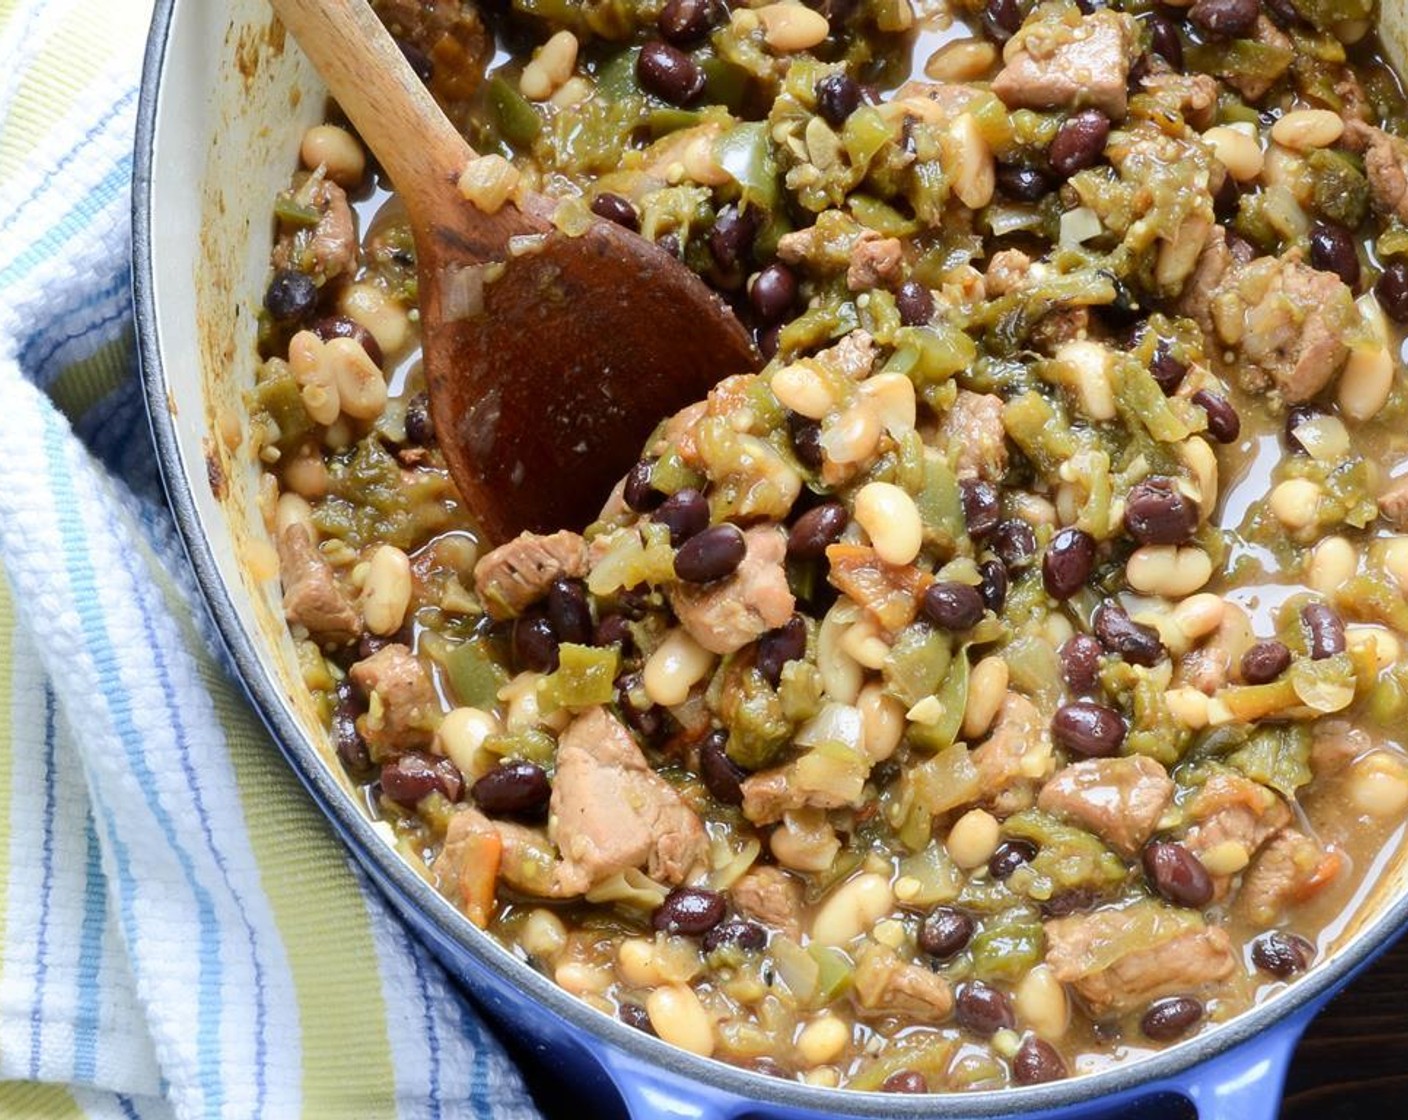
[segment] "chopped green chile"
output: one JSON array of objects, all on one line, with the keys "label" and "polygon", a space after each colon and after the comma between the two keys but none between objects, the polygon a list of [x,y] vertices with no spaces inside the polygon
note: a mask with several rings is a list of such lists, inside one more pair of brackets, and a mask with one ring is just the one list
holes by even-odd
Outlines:
[{"label": "chopped green chile", "polygon": [[[1285,983],[1255,969],[1252,944],[1270,928],[1315,944],[1348,924],[1408,818],[1408,380],[1402,375],[1408,234],[1387,169],[1408,162],[1408,109],[1371,28],[1366,0],[1295,0],[1245,38],[1181,31],[1182,67],[1146,54],[1149,5],[1038,0],[991,19],[970,2],[938,15],[906,0],[852,6],[707,6],[663,19],[659,0],[516,0],[484,23],[467,0],[440,0],[410,23],[392,0],[372,1],[435,66],[428,86],[495,173],[552,199],[555,227],[579,235],[596,219],[621,221],[700,276],[740,318],[765,360],[653,428],[624,487],[579,521],[494,545],[478,536],[449,475],[422,362],[416,254],[404,205],[379,176],[347,189],[334,153],[361,140],[331,132],[331,166],[295,169],[253,222],[274,232],[241,443],[257,468],[297,673],[377,828],[470,922],[608,1015],[698,999],[698,1030],[651,1015],[656,1034],[717,1059],[840,1090],[994,1090],[1030,1079],[1033,1047],[1075,1077],[1159,1048],[1139,1024],[1170,995],[1204,1007],[1188,1034],[1217,1030]],[[936,32],[982,44],[996,26],[1008,37],[975,78],[930,80]],[[689,97],[636,72],[664,43],[688,61]],[[1059,54],[1073,36],[1103,59],[1073,96]],[[1060,989],[1068,1015],[1060,1030],[1031,1013],[1031,993]],[[1148,495],[1169,494],[1186,516],[1152,531]],[[1245,660],[1247,650],[1275,638],[1291,656]],[[342,339],[375,339],[372,371]],[[1010,1006],[1018,1031],[981,1028]],[[1072,126],[1092,106],[1109,130]],[[689,343],[689,322],[651,324]],[[1102,734],[1070,733],[1093,710]],[[728,563],[699,563],[723,539]]]}]

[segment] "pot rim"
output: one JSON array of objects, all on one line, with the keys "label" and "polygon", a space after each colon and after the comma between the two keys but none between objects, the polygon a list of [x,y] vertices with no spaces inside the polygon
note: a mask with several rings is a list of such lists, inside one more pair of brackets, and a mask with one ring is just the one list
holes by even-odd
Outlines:
[{"label": "pot rim", "polygon": [[377,835],[370,821],[334,779],[292,713],[249,628],[243,624],[203,530],[194,493],[183,469],[179,440],[169,402],[158,311],[154,300],[153,200],[157,122],[174,14],[180,0],[156,0],[144,60],[136,131],[132,208],[133,298],[143,392],[164,489],[203,598],[245,690],[294,773],[351,848],[355,857],[373,864],[378,877],[416,907],[433,929],[526,997],[582,1031],[656,1069],[748,1103],[843,1116],[993,1118],[1062,1109],[1139,1089],[1169,1089],[1190,1069],[1251,1040],[1302,1012],[1309,1012],[1388,945],[1408,920],[1408,890],[1404,890],[1330,959],[1265,1002],[1204,1033],[1149,1056],[1045,1085],[916,1096],[819,1088],[780,1079],[688,1053],[597,1012],[524,963],[461,915]]}]

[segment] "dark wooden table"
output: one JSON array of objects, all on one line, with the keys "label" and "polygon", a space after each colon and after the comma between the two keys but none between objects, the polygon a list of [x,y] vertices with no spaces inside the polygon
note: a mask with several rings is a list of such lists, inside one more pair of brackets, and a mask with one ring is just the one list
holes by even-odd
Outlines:
[{"label": "dark wooden table", "polygon": [[[1397,1120],[1408,1115],[1408,940],[1404,939],[1326,1008],[1313,1023],[1296,1052],[1287,1081],[1281,1120]],[[547,1120],[582,1120],[582,1100],[572,1097],[570,1088],[555,1085],[550,1075],[529,1076]],[[1194,1112],[1180,1101],[1137,1110],[1129,1120],[1192,1120]],[[598,1113],[593,1120],[617,1120]]]}]

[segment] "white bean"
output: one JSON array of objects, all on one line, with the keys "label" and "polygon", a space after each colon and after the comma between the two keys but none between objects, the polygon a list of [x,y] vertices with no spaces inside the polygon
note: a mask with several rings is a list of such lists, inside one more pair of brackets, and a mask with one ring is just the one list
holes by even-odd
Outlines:
[{"label": "white bean", "polygon": [[691,688],[705,678],[714,666],[715,657],[701,646],[681,627],[670,632],[648,659],[643,670],[643,686],[647,695],[653,703],[668,707],[683,703],[688,696]]},{"label": "white bean", "polygon": [[1329,110],[1315,109],[1301,109],[1287,112],[1272,126],[1271,137],[1277,143],[1294,151],[1305,152],[1330,146],[1343,134],[1345,126],[1343,118],[1338,114]]},{"label": "white bean", "polygon": [[922,545],[923,528],[918,509],[909,494],[893,483],[871,482],[862,487],[855,498],[854,513],[856,520],[866,532],[881,559],[891,564],[907,565],[916,558]]},{"label": "white bean", "polygon": [[1358,555],[1353,545],[1344,537],[1333,536],[1323,539],[1314,549],[1307,564],[1307,581],[1313,589],[1325,595],[1330,595],[1355,575],[1358,565]]},{"label": "white bean", "polygon": [[385,410],[387,399],[387,387],[383,374],[359,342],[352,338],[336,337],[324,344],[323,359],[336,383],[341,411],[352,418],[360,420],[374,420]]},{"label": "white bean", "polygon": [[816,370],[803,363],[795,363],[778,369],[772,376],[770,386],[773,393],[785,407],[807,418],[818,420],[824,417],[836,404],[834,395],[824,379]]},{"label": "white bean", "polygon": [[857,701],[862,720],[862,743],[867,756],[874,762],[882,761],[890,757],[898,747],[904,732],[905,708],[900,702],[886,693],[882,684],[873,682],[863,687]]},{"label": "white bean", "polygon": [[808,49],[822,43],[831,32],[826,17],[797,3],[769,3],[753,10],[764,28],[764,40],[772,49],[781,53],[789,53]]},{"label": "white bean", "polygon": [[377,636],[390,636],[401,628],[411,601],[413,588],[409,559],[403,551],[391,545],[382,545],[371,555],[361,598],[361,605],[367,630]]},{"label": "white bean", "polygon": [[1210,128],[1202,134],[1202,138],[1212,149],[1215,156],[1236,182],[1250,182],[1260,176],[1264,163],[1264,155],[1260,146],[1255,138],[1239,128],[1224,125]]},{"label": "white bean", "polygon": [[991,725],[1006,695],[1009,679],[1009,668],[1002,656],[992,655],[984,658],[972,669],[962,724],[962,736],[969,741],[976,740],[984,734]]},{"label": "white bean", "polygon": [[651,1025],[662,1040],[692,1053],[707,1057],[713,1053],[715,1047],[714,1022],[691,987],[681,984],[675,984],[654,989],[646,999],[646,1009]]},{"label": "white bean", "polygon": [[328,179],[346,188],[354,188],[360,184],[365,173],[366,162],[365,153],[356,138],[345,129],[329,124],[318,124],[307,130],[302,138],[300,156],[306,168],[313,170],[322,165]]},{"label": "white bean", "polygon": [[1134,551],[1127,561],[1126,578],[1133,589],[1142,593],[1159,595],[1171,599],[1178,599],[1188,595],[1205,585],[1212,574],[1212,564],[1206,552],[1194,546],[1144,545]]},{"label": "white bean", "polygon": [[947,840],[947,849],[956,864],[964,870],[972,870],[986,863],[996,850],[1000,839],[1000,824],[993,815],[982,809],[972,809],[965,813],[951,827]]},{"label": "white bean", "polygon": [[1272,513],[1285,527],[1293,532],[1303,530],[1315,524],[1322,490],[1314,481],[1302,478],[1293,478],[1282,481],[1273,488],[1268,500]]},{"label": "white bean", "polygon": [[1055,976],[1049,965],[1039,963],[1029,971],[1018,984],[1014,994],[1014,1005],[1017,1016],[1039,1035],[1049,1040],[1062,1038],[1068,1028],[1070,1017],[1070,1005],[1064,986]]},{"label": "white bean", "polygon": [[836,946],[845,945],[869,930],[894,907],[894,897],[889,881],[885,876],[872,872],[862,872],[833,889],[817,911],[812,924],[812,940],[823,945]]},{"label": "white bean", "polygon": [[341,411],[341,406],[336,375],[325,359],[325,344],[314,332],[303,330],[295,334],[289,344],[289,367],[295,381],[300,387],[300,395],[309,417],[319,424],[330,425],[336,421]]},{"label": "white bean", "polygon": [[501,731],[501,726],[495,715],[473,707],[458,707],[446,714],[436,731],[432,747],[435,752],[449,758],[467,778],[476,779],[492,768],[496,761],[493,755],[481,749],[486,738]]},{"label": "white bean", "polygon": [[824,1065],[840,1056],[850,1042],[850,1029],[841,1018],[828,1014],[823,1014],[805,1025],[797,1037],[796,1045],[799,1053],[808,1066]]}]

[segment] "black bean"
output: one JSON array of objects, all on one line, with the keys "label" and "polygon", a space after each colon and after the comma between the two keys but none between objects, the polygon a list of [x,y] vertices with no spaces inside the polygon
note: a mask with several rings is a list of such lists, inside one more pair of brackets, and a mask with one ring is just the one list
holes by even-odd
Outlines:
[{"label": "black bean", "polygon": [[1009,585],[1009,578],[1005,565],[998,559],[990,559],[981,562],[978,567],[981,579],[980,590],[985,606],[996,614],[1000,614],[1005,604]]},{"label": "black bean", "polygon": [[1401,260],[1392,260],[1384,269],[1375,286],[1375,292],[1379,302],[1387,316],[1398,324],[1408,324],[1408,262]]},{"label": "black bean", "polygon": [[813,471],[820,471],[824,462],[824,452],[821,441],[822,430],[819,422],[790,411],[788,417],[789,436],[795,453],[798,459],[804,466]]},{"label": "black bean", "polygon": [[1017,201],[1038,202],[1050,191],[1050,185],[1046,176],[1037,168],[1012,164],[999,164],[996,170],[996,184],[1005,195]]},{"label": "black bean", "polygon": [[675,556],[675,572],[678,579],[693,583],[709,583],[732,575],[741,563],[746,553],[746,543],[743,533],[736,525],[724,523],[704,529],[681,545]]},{"label": "black bean", "polygon": [[652,520],[668,527],[672,545],[676,548],[709,526],[709,509],[707,499],[695,488],[685,488],[664,499],[652,515]]},{"label": "black bean", "polygon": [[1213,195],[1214,215],[1222,221],[1234,220],[1239,210],[1241,191],[1235,179],[1229,174],[1224,174],[1220,183]]},{"label": "black bean", "polygon": [[597,216],[634,232],[639,229],[639,216],[633,204],[623,196],[609,192],[601,192],[592,201],[591,210]]},{"label": "black bean", "polygon": [[718,211],[708,237],[708,245],[715,262],[723,269],[733,270],[743,267],[750,255],[758,228],[758,223],[754,211],[750,209],[741,209],[735,204],[729,204]]},{"label": "black bean", "polygon": [[1167,342],[1160,341],[1151,360],[1150,372],[1166,396],[1172,396],[1181,384],[1188,371],[1187,364],[1176,358]]},{"label": "black bean", "polygon": [[1355,289],[1359,282],[1361,268],[1353,234],[1345,226],[1329,221],[1320,221],[1315,224],[1310,233],[1310,262],[1313,268],[1335,274],[1351,289]]},{"label": "black bean", "polygon": [[807,628],[802,616],[795,614],[780,627],[764,633],[757,641],[755,667],[775,689],[779,683],[784,665],[790,661],[799,660],[805,657],[807,642]]},{"label": "black bean", "polygon": [[1012,518],[1001,522],[995,527],[989,545],[1009,570],[1021,569],[1030,564],[1037,550],[1036,538],[1032,527],[1023,520]]},{"label": "black bean", "polygon": [[622,1022],[631,1027],[644,1033],[654,1036],[656,1033],[646,1010],[642,1005],[634,1003],[622,1003],[618,1009],[618,1015]]},{"label": "black bean", "polygon": [[1023,864],[1028,863],[1037,855],[1037,849],[1035,845],[1025,840],[1014,839],[1002,841],[988,861],[988,871],[991,877],[999,881],[1004,881]]},{"label": "black bean", "polygon": [[1043,556],[1042,568],[1043,584],[1048,595],[1060,601],[1068,599],[1084,587],[1094,567],[1096,544],[1091,534],[1076,528],[1064,528],[1053,537]]},{"label": "black bean", "polygon": [[1091,909],[1099,900],[1099,896],[1090,888],[1078,887],[1054,895],[1049,899],[1041,903],[1039,907],[1042,918],[1047,919],[1062,917]]},{"label": "black bean", "polygon": [[1309,454],[1308,450],[1296,434],[1296,429],[1311,421],[1326,416],[1324,410],[1312,404],[1299,404],[1288,408],[1283,433],[1283,437],[1288,450],[1294,454]]},{"label": "black bean", "polygon": [[318,286],[310,275],[297,270],[283,269],[275,271],[264,296],[264,307],[276,321],[283,323],[301,322],[309,317],[316,307],[318,299]]},{"label": "black bean", "polygon": [[579,579],[557,579],[550,585],[547,597],[547,615],[559,641],[583,645],[590,644],[593,632],[593,622],[585,584]]},{"label": "black bean", "polygon": [[759,951],[765,948],[767,943],[767,932],[762,926],[744,919],[732,918],[721,922],[705,933],[702,942],[702,947],[705,953],[710,953],[721,946],[730,945],[748,951]]},{"label": "black bean", "polygon": [[928,1081],[924,1074],[913,1070],[901,1070],[889,1075],[881,1084],[878,1091],[888,1093],[917,1094],[924,1094],[929,1092]]},{"label": "black bean", "polygon": [[1151,50],[1163,58],[1175,70],[1181,70],[1183,66],[1183,54],[1182,43],[1175,23],[1165,15],[1156,12],[1150,18],[1147,25],[1149,29]]},{"label": "black bean", "polygon": [[714,0],[668,0],[657,21],[657,28],[662,37],[672,44],[682,47],[693,45],[702,39],[711,29],[717,17],[717,10]]},{"label": "black bean", "polygon": [[1228,444],[1237,440],[1240,434],[1240,419],[1236,411],[1226,397],[1201,388],[1190,398],[1196,404],[1203,408],[1207,415],[1207,432],[1219,443]]},{"label": "black bean", "polygon": [[1316,952],[1314,945],[1305,938],[1296,934],[1275,930],[1260,935],[1253,942],[1251,952],[1252,960],[1256,967],[1280,979],[1287,979],[1306,970],[1315,958]]},{"label": "black bean", "polygon": [[545,772],[541,766],[526,760],[504,761],[477,780],[471,788],[471,794],[476,804],[489,816],[535,816],[545,814],[551,793],[551,786]]},{"label": "black bean", "polygon": [[728,733],[721,729],[715,729],[706,736],[700,748],[699,761],[700,777],[711,796],[722,804],[737,805],[742,803],[741,782],[748,776],[748,772],[734,762],[727,754]]},{"label": "black bean", "polygon": [[1241,675],[1246,684],[1256,685],[1268,683],[1279,677],[1291,665],[1292,655],[1288,647],[1280,641],[1272,639],[1257,642],[1244,653],[1240,663]]},{"label": "black bean", "polygon": [[935,312],[935,303],[930,289],[916,280],[906,280],[898,289],[896,295],[896,304],[903,324],[910,326],[921,326],[929,323]]},{"label": "black bean", "polygon": [[953,581],[941,581],[933,584],[926,590],[921,602],[922,614],[937,626],[947,631],[960,631],[969,629],[982,619],[985,605],[980,591],[973,586]]},{"label": "black bean", "polygon": [[601,647],[616,645],[620,647],[623,653],[628,652],[632,646],[633,640],[628,621],[622,614],[613,612],[602,615],[594,628],[592,644]]},{"label": "black bean", "polygon": [[412,42],[397,38],[396,44],[418,78],[424,83],[428,83],[432,80],[434,72],[433,60],[422,49]]},{"label": "black bean", "polygon": [[1022,25],[1022,16],[1017,0],[987,0],[982,13],[982,26],[987,35],[997,43],[1005,43]]},{"label": "black bean", "polygon": [[967,534],[974,540],[979,540],[991,533],[998,525],[1001,513],[1001,500],[999,490],[993,483],[978,479],[960,479],[959,484]]},{"label": "black bean", "polygon": [[327,341],[336,338],[349,338],[358,342],[374,364],[380,367],[383,361],[383,353],[373,334],[365,327],[346,316],[340,315],[321,317],[308,328],[321,339]]},{"label": "black bean", "polygon": [[1343,652],[1346,647],[1344,625],[1338,615],[1328,606],[1322,603],[1312,603],[1301,609],[1301,620],[1306,630],[1308,651],[1312,660],[1322,660]]},{"label": "black bean", "polygon": [[1123,522],[1126,532],[1140,544],[1161,545],[1178,545],[1187,542],[1196,530],[1199,518],[1199,506],[1177,487],[1173,478],[1154,476],[1135,484],[1127,494]]},{"label": "black bean", "polygon": [[638,514],[648,512],[659,506],[665,499],[665,495],[652,487],[651,481],[654,459],[642,459],[637,462],[626,475],[623,490],[623,499],[627,507]]},{"label": "black bean", "polygon": [[1106,757],[1116,754],[1125,738],[1126,726],[1122,717],[1114,708],[1088,700],[1075,700],[1059,707],[1051,720],[1051,733],[1056,744],[1084,757]]},{"label": "black bean", "polygon": [[636,77],[642,89],[672,104],[686,106],[698,100],[704,92],[706,78],[703,69],[688,55],[663,41],[649,41],[642,46],[636,62]]},{"label": "black bean", "polygon": [[835,73],[824,77],[816,84],[815,91],[817,111],[828,124],[840,128],[861,103],[861,89],[855,79],[844,73]]},{"label": "black bean", "polygon": [[1182,844],[1171,841],[1154,841],[1145,846],[1142,856],[1143,868],[1150,885],[1161,897],[1176,905],[1200,910],[1211,901],[1214,889],[1211,877],[1198,857]]},{"label": "black bean", "polygon": [[782,324],[774,324],[755,331],[755,342],[761,355],[765,361],[769,361],[778,353]]},{"label": "black bean", "polygon": [[556,670],[559,660],[559,641],[550,621],[543,615],[527,615],[514,620],[511,633],[511,649],[514,662],[519,669],[540,672],[551,672]]},{"label": "black bean", "polygon": [[413,395],[407,404],[405,419],[406,439],[412,444],[423,447],[428,446],[434,442],[435,436],[433,417],[430,411],[428,395],[423,392]]},{"label": "black bean", "polygon": [[1189,11],[1189,18],[1196,26],[1210,35],[1227,38],[1242,38],[1248,36],[1254,27],[1260,11],[1260,0],[1196,0]]},{"label": "black bean", "polygon": [[448,759],[417,751],[410,751],[383,765],[380,774],[381,791],[388,799],[406,808],[414,808],[425,796],[438,791],[449,801],[458,802],[463,796],[464,783],[460,770]]},{"label": "black bean", "polygon": [[1053,170],[1063,178],[1068,178],[1083,169],[1093,166],[1100,161],[1110,129],[1110,119],[1097,109],[1085,109],[1068,117],[1059,128],[1048,149],[1048,159]]},{"label": "black bean", "polygon": [[1133,621],[1122,607],[1111,601],[1106,601],[1096,610],[1093,620],[1096,635],[1107,651],[1118,654],[1131,664],[1147,667],[1157,664],[1165,655],[1165,650],[1156,630],[1152,627]]},{"label": "black bean", "polygon": [[1032,1033],[1023,1040],[1012,1061],[1012,1075],[1015,1083],[1021,1085],[1036,1085],[1064,1079],[1069,1075],[1066,1064],[1058,1051],[1050,1043]]},{"label": "black bean", "polygon": [[691,935],[702,935],[717,926],[725,916],[726,906],[723,894],[717,891],[694,887],[677,887],[669,893],[652,915],[652,927],[658,931]]},{"label": "black bean", "polygon": [[1305,21],[1296,8],[1292,0],[1262,0],[1263,8],[1273,21],[1284,29],[1305,26]]},{"label": "black bean", "polygon": [[975,931],[975,921],[967,912],[948,905],[941,905],[933,908],[921,923],[917,935],[917,944],[920,950],[937,960],[946,961],[955,956],[967,946]]},{"label": "black bean", "polygon": [[621,674],[615,683],[617,707],[624,722],[646,741],[651,742],[657,739],[665,729],[665,715],[660,707],[652,704],[642,709],[632,702],[632,695],[643,695],[642,677],[640,672]]},{"label": "black bean", "polygon": [[956,1018],[959,1025],[975,1034],[989,1036],[1001,1029],[1015,1027],[1015,1018],[1010,1000],[1005,993],[979,980],[972,980],[959,985],[955,1000]]},{"label": "black bean", "polygon": [[1203,1006],[1199,1001],[1190,997],[1176,996],[1158,1000],[1151,1004],[1141,1019],[1141,1031],[1149,1039],[1160,1042],[1172,1042],[1184,1036],[1202,1019],[1204,1011]]},{"label": "black bean", "polygon": [[816,559],[824,557],[827,546],[837,542],[849,524],[849,514],[843,505],[837,502],[827,502],[812,508],[800,516],[789,531],[787,549],[788,555],[796,559]]},{"label": "black bean", "polygon": [[749,301],[754,311],[764,323],[773,323],[779,321],[790,311],[797,297],[798,285],[795,273],[785,264],[775,261],[760,271],[753,280],[748,291]]},{"label": "black bean", "polygon": [[356,725],[356,718],[365,708],[348,680],[344,680],[338,683],[335,694],[336,700],[333,711],[331,725],[332,734],[338,755],[346,769],[355,776],[364,777],[371,768],[370,754],[368,746]]},{"label": "black bean", "polygon": [[1063,643],[1059,651],[1063,678],[1070,692],[1081,694],[1093,693],[1097,689],[1100,658],[1104,651],[1099,641],[1090,635],[1076,634]]}]

